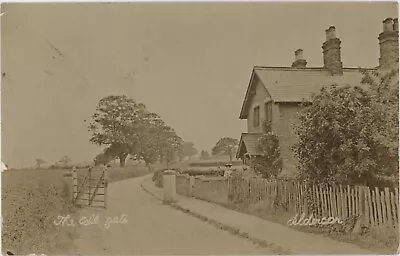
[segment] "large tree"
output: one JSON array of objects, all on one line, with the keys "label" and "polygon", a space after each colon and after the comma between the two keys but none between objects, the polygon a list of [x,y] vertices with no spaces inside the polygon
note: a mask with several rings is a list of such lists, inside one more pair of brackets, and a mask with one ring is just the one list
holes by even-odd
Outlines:
[{"label": "large tree", "polygon": [[176,135],[174,131],[170,131],[172,132],[165,134],[166,136],[164,139],[164,141],[161,146],[162,148],[163,155],[163,159],[166,164],[168,169],[170,163],[176,160],[179,156],[180,148],[181,148],[183,144],[183,140],[177,135]]},{"label": "large tree", "polygon": [[237,149],[238,143],[239,143],[237,139],[232,138],[228,137],[224,137],[219,140],[213,148],[212,151],[212,155],[229,155],[230,159],[231,162],[233,157]]},{"label": "large tree", "polygon": [[198,153],[197,149],[194,147],[194,143],[192,142],[186,141],[188,142],[184,142],[182,148],[182,154],[184,157],[188,157],[190,160],[190,158]]},{"label": "large tree", "polygon": [[134,150],[137,148],[138,132],[138,127],[140,124],[144,113],[146,113],[144,105],[136,102],[135,100],[123,95],[124,96],[109,96],[102,98],[99,102],[95,112],[92,116],[92,120],[88,126],[89,130],[92,134],[90,141],[98,145],[108,145],[107,154],[119,158],[121,167],[123,167],[126,159],[129,154],[134,154]]},{"label": "large tree", "polygon": [[142,117],[140,125],[138,127],[138,148],[137,153],[139,158],[143,159],[148,166],[158,160],[165,161],[167,165],[174,159],[182,144],[182,139],[176,134],[174,130],[163,121],[157,114],[148,112]]},{"label": "large tree", "polygon": [[332,86],[323,88],[320,93],[313,98],[312,104],[304,109],[300,115],[300,123],[296,130],[299,140],[294,149],[299,161],[299,168],[304,179],[315,182],[334,182],[358,184],[372,183],[380,175],[385,175],[398,173],[397,169],[398,151],[398,80],[393,83],[393,73],[385,75],[375,73],[367,75],[363,82],[368,84],[367,88],[346,86],[342,87]]}]

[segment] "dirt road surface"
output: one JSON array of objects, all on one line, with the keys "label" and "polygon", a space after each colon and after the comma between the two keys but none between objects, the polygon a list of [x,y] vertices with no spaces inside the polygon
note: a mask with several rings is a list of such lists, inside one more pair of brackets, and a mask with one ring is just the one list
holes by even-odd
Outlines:
[{"label": "dirt road surface", "polygon": [[[160,201],[143,191],[140,184],[142,177],[117,182],[109,185],[108,209],[84,208],[80,211],[80,215],[76,221],[86,217],[90,221],[78,227],[79,237],[76,244],[79,255],[87,255],[94,254],[98,255],[135,254],[273,254],[269,249],[259,247],[247,240],[233,235],[225,231],[216,228],[200,220],[174,209],[167,205],[163,205]],[[113,222],[107,226],[112,218]]]}]

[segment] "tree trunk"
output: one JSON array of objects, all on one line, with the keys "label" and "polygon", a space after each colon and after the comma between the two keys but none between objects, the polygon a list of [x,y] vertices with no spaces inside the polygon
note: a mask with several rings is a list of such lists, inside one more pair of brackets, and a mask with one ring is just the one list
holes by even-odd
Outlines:
[{"label": "tree trunk", "polygon": [[125,161],[127,157],[127,155],[125,154],[121,154],[119,157],[120,162],[120,166],[121,168],[125,166]]}]

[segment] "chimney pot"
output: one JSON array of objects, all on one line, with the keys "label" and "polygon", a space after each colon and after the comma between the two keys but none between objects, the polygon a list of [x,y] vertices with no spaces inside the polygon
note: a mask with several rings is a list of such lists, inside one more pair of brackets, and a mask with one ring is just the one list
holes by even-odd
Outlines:
[{"label": "chimney pot", "polygon": [[393,21],[393,29],[394,31],[398,31],[398,20],[396,17]]},{"label": "chimney pot", "polygon": [[336,36],[335,26],[330,26],[329,28],[325,30],[326,34],[326,40],[323,44],[322,47],[323,51],[324,67],[325,68],[330,71],[332,75],[342,75],[343,73],[343,66],[341,60],[341,53],[340,49],[341,41]]},{"label": "chimney pot", "polygon": [[325,30],[326,34],[326,41],[328,41],[328,40],[336,38],[336,35],[335,26],[330,26],[329,28]]},{"label": "chimney pot", "polygon": [[307,63],[305,59],[303,59],[303,50],[301,49],[299,49],[295,51],[295,60],[292,64],[292,68],[306,68]]},{"label": "chimney pot", "polygon": [[383,32],[379,34],[378,40],[379,38],[380,53],[379,64],[380,68],[385,69],[398,67],[399,59],[399,53],[398,32],[399,34],[398,25],[398,19],[387,18],[383,22]]},{"label": "chimney pot", "polygon": [[301,49],[299,49],[295,51],[295,60],[299,60],[303,59],[303,50]]},{"label": "chimney pot", "polygon": [[394,26],[393,21],[393,19],[391,18],[386,18],[383,22],[383,32],[392,31],[393,31]]}]

